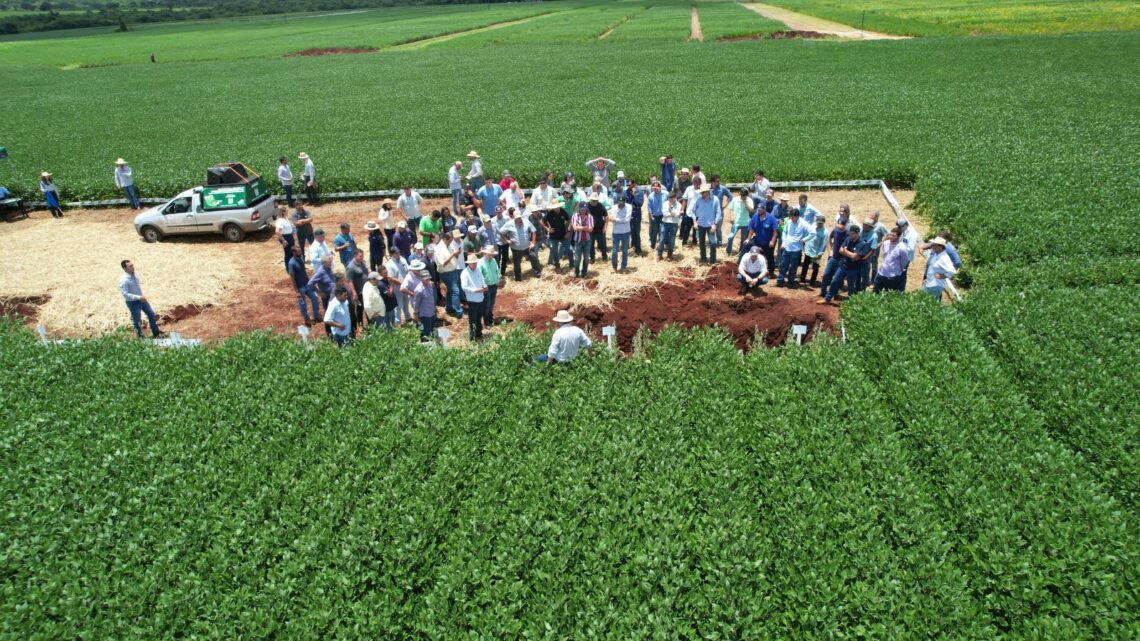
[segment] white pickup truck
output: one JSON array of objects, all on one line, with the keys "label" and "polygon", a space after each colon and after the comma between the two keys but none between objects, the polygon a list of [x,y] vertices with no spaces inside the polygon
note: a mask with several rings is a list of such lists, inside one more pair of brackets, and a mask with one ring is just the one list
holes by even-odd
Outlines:
[{"label": "white pickup truck", "polygon": [[166,203],[153,207],[135,217],[134,224],[137,233],[147,242],[156,242],[167,236],[182,234],[203,234],[220,233],[230,242],[241,242],[247,233],[269,227],[275,215],[275,197],[265,191],[250,198],[245,186],[209,186],[193,188],[182,192]]}]

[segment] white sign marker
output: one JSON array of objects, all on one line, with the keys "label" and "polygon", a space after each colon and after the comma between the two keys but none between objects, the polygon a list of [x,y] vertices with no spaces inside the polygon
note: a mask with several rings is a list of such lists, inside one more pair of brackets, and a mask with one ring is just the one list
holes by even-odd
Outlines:
[{"label": "white sign marker", "polygon": [[437,330],[437,334],[441,340],[443,347],[446,349],[448,345],[448,340],[451,334],[448,329],[441,328]]},{"label": "white sign marker", "polygon": [[610,349],[614,349],[614,342],[616,334],[616,325],[611,325],[602,327],[602,332],[603,336],[607,339],[608,346]]},{"label": "white sign marker", "polygon": [[795,324],[792,327],[792,332],[795,336],[797,345],[802,345],[802,341],[807,332],[807,325]]}]

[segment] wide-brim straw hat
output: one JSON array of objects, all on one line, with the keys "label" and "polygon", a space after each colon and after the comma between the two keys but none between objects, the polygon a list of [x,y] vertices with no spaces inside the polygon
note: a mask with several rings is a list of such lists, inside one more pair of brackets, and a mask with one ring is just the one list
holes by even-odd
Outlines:
[{"label": "wide-brim straw hat", "polygon": [[560,310],[553,318],[553,322],[564,323],[572,322],[575,318],[566,310]]},{"label": "wide-brim straw hat", "polygon": [[413,270],[418,271],[424,270],[426,266],[422,261],[418,260],[414,260],[409,264],[409,268]]},{"label": "wide-brim straw hat", "polygon": [[120,157],[115,162],[116,165],[124,165],[128,164],[127,161]]},{"label": "wide-brim straw hat", "polygon": [[472,150],[467,155],[468,158],[476,159],[480,157],[478,153],[476,151]]},{"label": "wide-brim straw hat", "polygon": [[309,155],[308,154],[304,152],[300,152],[298,156],[299,159],[305,160],[309,159]]},{"label": "wide-brim straw hat", "polygon": [[379,225],[374,221],[369,221],[365,223],[364,228],[365,230],[372,231],[379,229]]},{"label": "wide-brim straw hat", "polygon": [[480,253],[486,256],[496,256],[498,252],[494,246],[488,245],[483,248]]},{"label": "wide-brim straw hat", "polygon": [[52,176],[53,175],[49,172],[43,171],[45,172],[41,172],[41,177],[43,178],[47,178]]},{"label": "wide-brim straw hat", "polygon": [[477,264],[479,259],[473,254],[466,257],[465,263],[470,265],[471,264]]}]

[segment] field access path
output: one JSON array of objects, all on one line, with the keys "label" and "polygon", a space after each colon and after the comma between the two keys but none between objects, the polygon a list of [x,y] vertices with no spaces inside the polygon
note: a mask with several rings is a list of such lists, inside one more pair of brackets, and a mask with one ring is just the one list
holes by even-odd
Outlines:
[{"label": "field access path", "polygon": [[[856,29],[848,25],[843,24],[792,11],[771,5],[760,3],[745,3],[744,6],[769,19],[780,21],[787,25],[789,29],[796,31],[811,31],[849,39],[879,40],[888,39],[909,39],[909,36],[901,36]],[[698,25],[695,6],[693,10],[694,20],[694,25]]]},{"label": "field access path", "polygon": [[697,6],[693,6],[691,9],[691,31],[690,40],[701,41],[705,40],[704,39],[699,14]]}]

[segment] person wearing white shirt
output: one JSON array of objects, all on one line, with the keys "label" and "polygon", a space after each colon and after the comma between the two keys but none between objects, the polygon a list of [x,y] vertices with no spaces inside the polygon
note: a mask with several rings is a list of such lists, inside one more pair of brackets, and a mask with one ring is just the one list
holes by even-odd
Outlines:
[{"label": "person wearing white shirt", "polygon": [[279,166],[277,170],[277,174],[278,178],[286,197],[287,204],[290,208],[294,206],[293,189],[293,174],[288,164],[287,158],[283,156],[279,160]]},{"label": "person wearing white shirt", "polygon": [[460,240],[461,233],[456,228],[453,232],[453,239],[443,238],[434,246],[433,256],[439,278],[447,288],[445,310],[457,318],[463,317],[459,291],[460,287],[460,279],[459,268],[462,250]]},{"label": "person wearing white shirt", "polygon": [[618,197],[617,203],[610,211],[610,219],[612,223],[611,242],[612,240],[611,267],[615,273],[619,272],[618,261],[618,251],[622,253],[620,272],[625,273],[627,269],[631,230],[632,206],[622,197]]},{"label": "person wearing white shirt", "polygon": [[288,271],[288,263],[292,256],[292,251],[295,244],[295,238],[296,228],[290,220],[286,208],[280,208],[277,212],[275,223],[275,234],[278,241],[282,246],[284,250],[284,259],[286,267],[286,271]]},{"label": "person wearing white shirt", "polygon": [[683,204],[678,200],[676,191],[670,191],[668,202],[663,206],[662,223],[657,250],[657,260],[661,260],[667,248],[668,257],[671,261],[674,252],[677,229],[683,218]]},{"label": "person wearing white shirt", "polygon": [[378,286],[382,276],[377,272],[373,271],[368,274],[367,280],[362,289],[363,309],[366,315],[369,326],[378,328],[386,325],[386,316],[387,310]]},{"label": "person wearing white shirt", "polygon": [[304,165],[302,173],[306,194],[306,200],[311,204],[316,203],[318,199],[317,188],[317,177],[314,163],[307,153],[301,152],[298,157],[300,160],[304,161]]},{"label": "person wearing white shirt", "polygon": [[325,241],[325,231],[321,228],[317,228],[314,233],[314,240],[310,254],[310,261],[314,272],[321,267],[323,258],[332,255],[332,251],[327,245]]},{"label": "person wearing white shirt", "polygon": [[547,352],[534,358],[536,363],[561,364],[569,363],[578,356],[581,349],[589,350],[592,346],[592,342],[583,330],[571,324],[574,319],[567,310],[561,310],[554,316],[553,321],[559,324],[559,328],[554,332]]},{"label": "person wearing white shirt", "polygon": [[462,161],[455,161],[448,171],[448,184],[452,199],[452,211],[459,212],[460,201],[462,196],[462,184],[460,175],[460,171],[462,167]]},{"label": "person wearing white shirt", "polygon": [[420,207],[424,200],[422,196],[417,192],[413,191],[411,185],[404,184],[403,188],[403,192],[397,199],[396,206],[404,215],[407,221],[409,228],[418,233],[422,215]]},{"label": "person wearing white shirt", "polygon": [[957,272],[949,255],[945,250],[946,240],[940,237],[935,237],[931,243],[931,248],[924,253],[927,259],[927,265],[922,289],[939,301],[941,299],[943,291],[948,287],[950,280]]},{"label": "person wearing white shirt", "polygon": [[902,234],[900,240],[907,249],[909,254],[908,258],[907,269],[904,269],[904,276],[909,266],[913,261],[921,240],[917,232],[910,225],[908,219],[904,218],[900,218],[897,224],[902,230]]},{"label": "person wearing white shirt", "polygon": [[532,192],[530,203],[530,209],[533,211],[545,211],[550,208],[550,204],[554,201],[556,194],[554,189],[544,177]]},{"label": "person wearing white shirt", "polygon": [[397,301],[395,320],[396,324],[415,321],[411,307],[411,296],[403,286],[404,281],[410,273],[408,261],[397,251],[390,251],[388,260],[385,264],[386,277],[389,283],[389,291],[395,292]]},{"label": "person wearing white shirt", "polygon": [[693,233],[694,241],[696,240],[693,230],[694,219],[692,213],[694,205],[699,196],[700,189],[703,183],[699,177],[694,177],[690,186],[685,189],[680,198],[684,209],[684,217],[681,221],[680,234],[682,248],[687,244],[690,234]]},{"label": "person wearing white shirt", "polygon": [[761,254],[761,247],[753,246],[739,261],[736,279],[740,284],[739,295],[744,296],[753,288],[760,287],[768,282],[768,272],[766,258]]},{"label": "person wearing white shirt", "polygon": [[462,288],[466,296],[469,332],[469,340],[474,341],[482,340],[483,335],[483,322],[485,314],[484,306],[485,294],[488,290],[479,265],[479,257],[473,253],[466,258],[466,268],[462,270],[460,279]]},{"label": "person wearing white shirt", "polygon": [[114,172],[114,178],[116,186],[122,189],[128,200],[132,209],[139,209],[141,206],[137,190],[133,182],[133,172],[131,168],[123,158],[116,159],[116,168]]},{"label": "person wearing white shirt", "polygon": [[770,181],[766,178],[762,169],[758,169],[755,174],[755,179],[751,186],[750,191],[757,198],[762,199],[764,194],[770,189]]},{"label": "person wearing white shirt", "polygon": [[472,162],[471,167],[466,176],[468,183],[474,189],[480,189],[484,184],[484,176],[479,155],[473,150],[467,155]]}]

